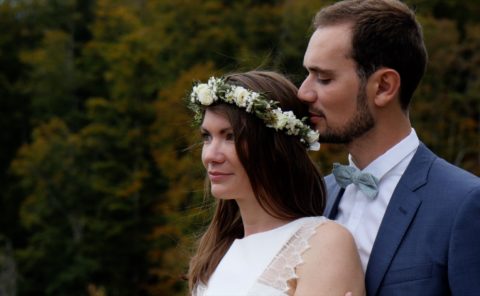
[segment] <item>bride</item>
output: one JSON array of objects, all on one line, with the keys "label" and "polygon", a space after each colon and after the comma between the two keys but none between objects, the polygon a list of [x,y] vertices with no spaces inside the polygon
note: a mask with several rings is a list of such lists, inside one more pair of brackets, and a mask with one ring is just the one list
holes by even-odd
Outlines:
[{"label": "bride", "polygon": [[194,87],[189,99],[189,106],[194,112],[203,138],[202,159],[210,185],[205,189],[216,198],[216,208],[209,226],[198,242],[197,251],[191,259],[188,276],[191,295],[199,296],[232,295],[344,295],[350,290],[355,295],[364,295],[364,278],[353,238],[345,228],[321,216],[325,205],[325,191],[323,178],[307,153],[307,149],[319,150],[318,134],[299,118],[307,117],[306,107],[296,98],[297,88],[283,76],[274,72],[252,71],[219,78],[212,77],[207,83],[200,83]]}]

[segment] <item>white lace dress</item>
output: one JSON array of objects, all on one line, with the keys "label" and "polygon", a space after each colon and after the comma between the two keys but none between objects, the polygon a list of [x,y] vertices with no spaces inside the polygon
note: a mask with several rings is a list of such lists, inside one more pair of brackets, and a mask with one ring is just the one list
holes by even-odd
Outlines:
[{"label": "white lace dress", "polygon": [[302,255],[309,247],[309,240],[315,232],[317,227],[326,221],[326,217],[305,217],[293,221],[285,225],[265,232],[253,234],[242,239],[236,239],[220,262],[215,271],[210,278],[208,285],[199,284],[193,294],[195,296],[271,296],[289,295],[289,281],[297,279],[295,271],[296,267],[303,262]]}]

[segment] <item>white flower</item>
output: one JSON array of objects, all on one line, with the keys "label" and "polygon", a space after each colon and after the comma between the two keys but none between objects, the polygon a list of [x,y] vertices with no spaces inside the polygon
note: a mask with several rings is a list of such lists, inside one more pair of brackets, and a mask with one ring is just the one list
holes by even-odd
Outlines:
[{"label": "white flower", "polygon": [[234,100],[237,106],[242,107],[246,107],[249,100],[250,92],[246,89],[240,86],[238,86],[233,90],[233,94]]},{"label": "white flower", "polygon": [[196,91],[197,93],[197,86],[195,86],[192,91],[190,95],[190,101],[193,103],[195,103],[197,96]]},{"label": "white flower", "polygon": [[312,143],[318,141],[319,137],[319,133],[318,132],[313,130],[309,130],[307,134],[307,139],[308,143]]},{"label": "white flower", "polygon": [[[292,134],[296,135],[298,132],[296,127],[298,123],[297,124],[298,119],[297,119],[292,111],[286,111],[288,112],[284,112],[284,114],[286,118],[286,123],[285,125],[290,134]],[[300,123],[301,125],[301,122]]]},{"label": "white flower", "polygon": [[200,84],[194,88],[194,93],[195,91],[198,101],[203,105],[210,105],[214,102],[216,98],[215,94],[207,84]]},{"label": "white flower", "polygon": [[287,124],[289,119],[280,108],[279,108],[272,110],[275,119],[276,119],[274,123],[273,122],[272,127],[276,129],[276,130],[280,130],[284,128]]},{"label": "white flower", "polygon": [[[254,92],[250,92],[247,105],[246,107],[246,111],[249,113],[253,112],[252,111],[253,106],[254,108],[254,103],[259,100],[260,95],[258,93]],[[269,107],[270,109],[270,104],[267,103],[266,105],[267,111]]]},{"label": "white flower", "polygon": [[[253,113],[265,122],[266,126],[284,132],[289,135],[299,136],[301,142],[307,146],[311,150],[318,150],[320,145],[318,141],[319,136],[317,132],[313,130],[294,115],[293,111],[282,111],[279,107],[275,108],[278,102],[269,100],[262,94],[252,91],[240,86],[231,85],[219,78],[211,77],[208,82],[194,86],[190,98],[191,103],[207,106],[218,100],[231,104],[235,104],[238,108],[244,108],[246,112]],[[196,113],[196,117],[201,118],[200,113],[200,108],[191,107]]]},{"label": "white flower", "polygon": [[[252,101],[259,99],[260,95],[259,93],[254,92],[250,92],[250,97]],[[270,107],[270,103],[269,105],[268,100],[266,105],[269,107]]]},{"label": "white flower", "polygon": [[210,79],[208,81],[208,85],[214,93],[216,93],[218,85],[221,83],[221,80],[214,77],[210,77]]},{"label": "white flower", "polygon": [[319,151],[320,147],[320,143],[318,142],[313,142],[315,143],[311,143],[308,149],[312,151]]},{"label": "white flower", "polygon": [[232,89],[226,93],[225,96],[225,101],[228,103],[235,103],[235,98],[234,89]]}]

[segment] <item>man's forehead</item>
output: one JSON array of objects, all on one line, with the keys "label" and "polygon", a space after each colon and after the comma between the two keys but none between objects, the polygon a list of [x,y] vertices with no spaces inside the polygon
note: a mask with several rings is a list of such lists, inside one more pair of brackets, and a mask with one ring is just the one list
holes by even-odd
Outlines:
[{"label": "man's forehead", "polygon": [[304,57],[304,65],[306,68],[314,66],[318,66],[319,61],[325,63],[332,59],[339,60],[346,60],[351,59],[351,35],[347,26],[336,26],[334,27],[330,26],[328,27],[321,27],[314,32],[311,37],[306,51]]}]

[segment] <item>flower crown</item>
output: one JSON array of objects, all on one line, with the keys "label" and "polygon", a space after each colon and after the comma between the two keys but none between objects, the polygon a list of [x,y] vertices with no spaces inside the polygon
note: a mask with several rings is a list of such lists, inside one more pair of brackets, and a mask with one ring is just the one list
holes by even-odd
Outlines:
[{"label": "flower crown", "polygon": [[301,120],[297,118],[292,111],[283,111],[277,106],[279,102],[268,99],[262,94],[246,89],[241,86],[232,85],[227,83],[221,78],[211,77],[207,83],[199,83],[194,86],[190,96],[190,101],[189,108],[195,112],[195,116],[194,120],[199,123],[202,119],[202,112],[199,105],[208,106],[219,100],[223,102],[235,105],[240,108],[244,108],[247,112],[255,115],[264,121],[267,127],[282,131],[289,135],[298,136],[303,144],[310,150],[319,150],[320,146],[318,141],[319,133],[303,122],[307,119],[305,118]]}]

